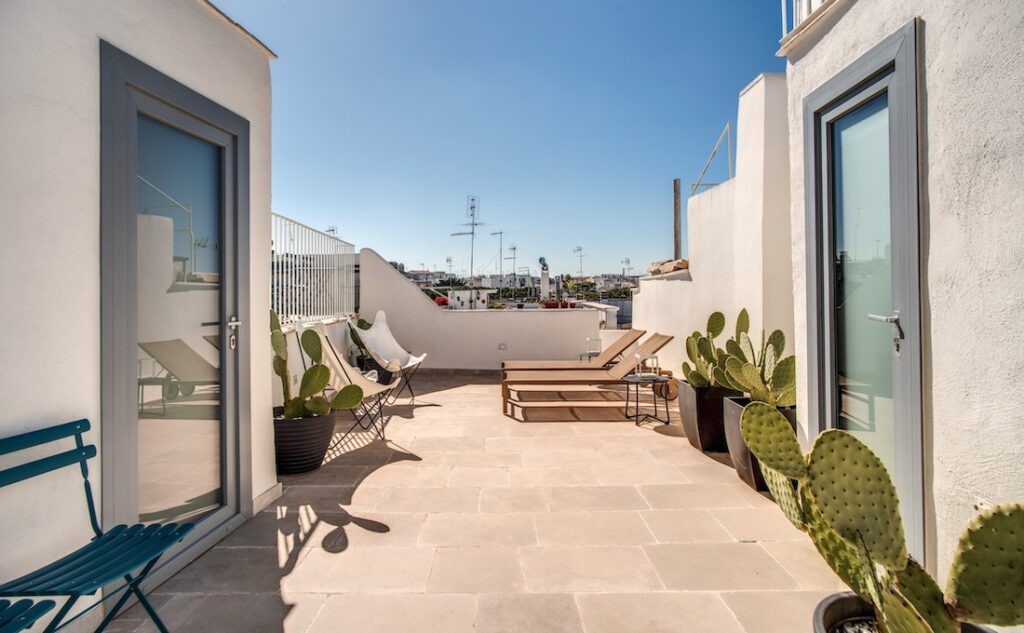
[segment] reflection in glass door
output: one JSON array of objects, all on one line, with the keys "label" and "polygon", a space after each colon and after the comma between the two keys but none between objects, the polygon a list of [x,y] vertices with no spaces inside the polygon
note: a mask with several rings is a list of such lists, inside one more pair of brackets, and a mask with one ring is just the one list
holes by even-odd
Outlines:
[{"label": "reflection in glass door", "polygon": [[893,421],[893,333],[884,320],[893,314],[892,293],[892,263],[889,155],[888,94],[883,93],[867,103],[833,121],[830,127],[832,178],[833,301],[835,330],[834,386],[836,390],[837,426],[856,435],[867,444],[893,469],[895,458],[895,441]]},{"label": "reflection in glass door", "polygon": [[141,523],[195,521],[224,504],[222,466],[224,417],[221,402],[221,325],[222,148],[140,113],[137,131],[137,294],[138,383],[138,516]]}]

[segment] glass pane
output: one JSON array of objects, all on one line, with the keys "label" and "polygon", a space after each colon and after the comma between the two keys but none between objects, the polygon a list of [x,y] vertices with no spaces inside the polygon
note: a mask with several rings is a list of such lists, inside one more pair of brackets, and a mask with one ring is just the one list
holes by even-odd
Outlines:
[{"label": "glass pane", "polygon": [[220,506],[223,498],[221,474],[220,333],[221,149],[216,146],[142,115],[138,120],[138,245],[137,264],[139,468],[138,494],[140,522],[159,522],[192,520]]},{"label": "glass pane", "polygon": [[853,433],[870,446],[888,466],[893,467],[894,448],[892,363],[893,359],[893,326],[868,319],[869,314],[892,315],[892,260],[890,228],[889,128],[887,95],[883,94],[860,108],[835,121],[831,127],[835,265],[836,383],[839,414],[838,426]]}]

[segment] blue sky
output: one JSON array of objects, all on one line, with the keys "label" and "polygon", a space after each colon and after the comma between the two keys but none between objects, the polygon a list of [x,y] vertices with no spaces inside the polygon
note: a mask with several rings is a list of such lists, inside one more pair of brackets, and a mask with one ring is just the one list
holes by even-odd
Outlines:
[{"label": "blue sky", "polygon": [[[685,191],[696,178],[726,120],[735,121],[738,92],[762,71],[783,71],[784,61],[774,56],[780,34],[779,3],[771,0],[700,1],[606,0],[346,0],[287,2],[280,0],[217,0],[217,5],[268,44],[281,57],[273,63],[273,210],[320,228],[336,225],[342,238],[413,267],[445,268],[445,257],[452,256],[456,274],[469,268],[469,239],[449,235],[463,229],[467,194],[479,195],[483,223],[477,240],[475,272],[498,272],[498,239],[489,233],[504,230],[504,243],[519,246],[517,266],[537,270],[537,258],[545,255],[554,273],[578,271],[573,247],[584,247],[583,273],[618,271],[628,256],[635,270],[643,270],[651,260],[672,257],[672,178],[681,177]],[[720,159],[709,179],[723,179],[727,165]]]}]

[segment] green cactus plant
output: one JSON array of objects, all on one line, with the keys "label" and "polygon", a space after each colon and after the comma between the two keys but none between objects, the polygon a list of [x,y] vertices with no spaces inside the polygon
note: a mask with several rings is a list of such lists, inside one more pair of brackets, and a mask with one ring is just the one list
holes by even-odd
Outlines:
[{"label": "green cactus plant", "polygon": [[886,633],[957,633],[961,622],[1007,626],[1024,625],[1024,504],[1007,504],[988,509],[975,518],[962,535],[951,568],[949,581],[944,593],[923,568],[908,555],[896,491],[885,465],[868,447],[850,433],[834,429],[820,434],[809,453],[801,455],[796,435],[782,414],[766,403],[753,402],[746,407],[741,418],[741,434],[753,454],[757,457],[770,489],[786,516],[799,528],[807,532],[823,559],[852,590],[874,606],[877,620]]},{"label": "green cactus plant", "polygon": [[795,356],[784,357],[785,335],[781,330],[775,330],[766,338],[762,330],[760,352],[754,347],[748,331],[750,321],[748,312],[744,307],[738,315],[734,337],[726,342],[725,350],[728,356],[721,365],[725,371],[720,383],[732,389],[750,394],[751,400],[763,402],[779,407],[787,407],[796,405]]},{"label": "green cactus plant", "polygon": [[714,340],[721,335],[725,327],[725,317],[723,313],[716,311],[709,316],[704,334],[696,331],[686,339],[685,348],[689,361],[682,364],[682,371],[684,376],[689,384],[696,389],[718,386],[730,387],[726,382],[724,362],[728,355],[725,351],[716,347]]},{"label": "green cactus plant", "polygon": [[271,343],[274,354],[273,363],[273,371],[280,378],[284,403],[282,417],[289,419],[320,416],[326,415],[336,410],[350,410],[356,408],[362,400],[362,389],[355,385],[346,385],[328,398],[324,394],[331,377],[329,368],[323,364],[323,349],[320,335],[312,330],[305,330],[300,337],[300,345],[311,362],[311,366],[305,371],[300,382],[299,395],[292,397],[291,378],[288,368],[288,358],[287,341],[282,329],[278,315],[272,310],[270,311]]}]

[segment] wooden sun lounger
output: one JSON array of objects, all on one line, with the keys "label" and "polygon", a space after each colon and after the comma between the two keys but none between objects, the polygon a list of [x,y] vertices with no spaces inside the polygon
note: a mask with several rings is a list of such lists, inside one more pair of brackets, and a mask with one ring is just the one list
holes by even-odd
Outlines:
[{"label": "wooden sun lounger", "polygon": [[[635,364],[633,358],[624,358],[606,369],[507,371],[502,383],[503,412],[508,413],[511,407],[520,406],[525,403],[511,398],[511,392],[516,391],[519,386],[531,386],[531,391],[536,391],[540,385],[551,387],[549,391],[558,391],[563,386],[589,385],[593,386],[623,384],[623,378],[633,371]],[[527,407],[575,408],[594,407],[608,407],[607,401],[596,400],[590,401],[573,400],[551,401],[531,401]],[[652,354],[657,352],[672,340],[672,336],[655,333],[637,348],[637,354]]]},{"label": "wooden sun lounger", "polygon": [[588,369],[600,369],[612,363],[630,347],[638,341],[646,332],[642,330],[631,329],[626,332],[593,359],[587,360],[509,360],[502,362],[502,372],[524,370],[565,370]]}]

